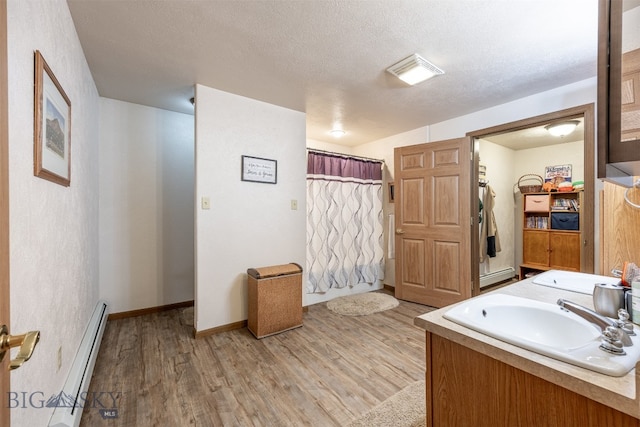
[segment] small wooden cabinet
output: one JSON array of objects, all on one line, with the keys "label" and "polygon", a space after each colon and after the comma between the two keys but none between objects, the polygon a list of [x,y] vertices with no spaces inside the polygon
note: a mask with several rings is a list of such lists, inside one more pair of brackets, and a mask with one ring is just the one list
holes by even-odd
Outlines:
[{"label": "small wooden cabinet", "polygon": [[583,229],[580,208],[582,201],[582,192],[572,192],[532,193],[524,194],[523,253],[523,263],[520,268],[520,278],[523,279],[528,273],[554,269],[574,271],[581,271],[581,230]]}]

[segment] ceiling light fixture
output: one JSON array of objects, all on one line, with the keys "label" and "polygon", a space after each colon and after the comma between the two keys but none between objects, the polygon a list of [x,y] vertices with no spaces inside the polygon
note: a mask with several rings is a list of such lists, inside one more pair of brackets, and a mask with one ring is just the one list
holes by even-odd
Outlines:
[{"label": "ceiling light fixture", "polygon": [[413,54],[388,68],[387,71],[410,85],[414,85],[438,75],[444,74],[444,71],[426,60],[417,54]]},{"label": "ceiling light fixture", "polygon": [[335,138],[339,138],[345,135],[346,132],[344,130],[340,129],[334,129],[330,131],[330,134]]},{"label": "ceiling light fixture", "polygon": [[578,120],[571,120],[548,125],[544,127],[551,135],[558,137],[563,137],[573,132],[580,123]]}]

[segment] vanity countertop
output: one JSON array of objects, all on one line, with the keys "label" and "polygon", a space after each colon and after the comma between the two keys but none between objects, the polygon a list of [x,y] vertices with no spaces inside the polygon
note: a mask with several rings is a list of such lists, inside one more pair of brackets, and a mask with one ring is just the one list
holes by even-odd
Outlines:
[{"label": "vanity countertop", "polygon": [[[598,373],[547,357],[504,342],[464,327],[442,317],[453,306],[448,306],[422,315],[414,319],[414,324],[428,332],[442,337],[557,385],[634,417],[640,419],[640,404],[638,389],[640,377],[637,373],[640,369],[638,365],[623,377],[613,377]],[[491,292],[522,297],[554,304],[560,297],[593,309],[593,301],[590,295],[583,294],[534,284],[530,278],[501,288]],[[640,325],[635,328],[640,332]]]}]

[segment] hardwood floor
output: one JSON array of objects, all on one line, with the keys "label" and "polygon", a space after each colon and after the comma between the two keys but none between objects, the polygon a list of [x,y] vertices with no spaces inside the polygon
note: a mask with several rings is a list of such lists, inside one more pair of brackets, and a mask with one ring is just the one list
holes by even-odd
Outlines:
[{"label": "hardwood floor", "polygon": [[[258,340],[245,328],[195,340],[192,336],[193,310],[184,308],[138,317],[108,321],[89,391],[89,396],[104,396],[100,402],[84,409],[80,426],[343,426],[411,383],[424,379],[425,359],[425,332],[413,325],[413,318],[433,309],[427,306],[401,301],[398,308],[362,317],[339,316],[327,310],[326,303],[310,306],[303,319],[303,327]],[[118,418],[103,419],[102,405],[108,408],[110,400],[107,393],[118,394],[115,403]]]}]

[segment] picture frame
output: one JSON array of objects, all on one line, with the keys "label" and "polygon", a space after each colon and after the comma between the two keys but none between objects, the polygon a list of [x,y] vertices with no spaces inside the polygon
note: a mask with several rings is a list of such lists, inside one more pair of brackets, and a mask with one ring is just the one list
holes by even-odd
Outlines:
[{"label": "picture frame", "polygon": [[277,184],[277,161],[275,160],[250,156],[242,155],[241,180],[243,181],[272,184]]},{"label": "picture frame", "polygon": [[545,171],[544,182],[553,182],[551,183],[557,185],[563,182],[571,182],[572,178],[572,165],[568,164],[563,165],[546,166]]},{"label": "picture frame", "polygon": [[40,52],[36,50],[35,57],[34,122],[34,175],[66,187],[70,187],[71,177],[71,102],[57,79]]}]

